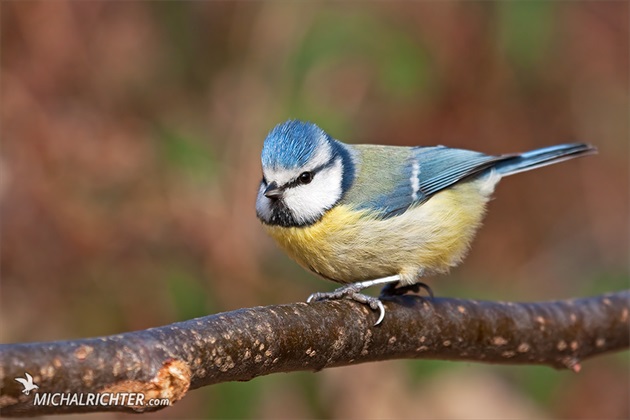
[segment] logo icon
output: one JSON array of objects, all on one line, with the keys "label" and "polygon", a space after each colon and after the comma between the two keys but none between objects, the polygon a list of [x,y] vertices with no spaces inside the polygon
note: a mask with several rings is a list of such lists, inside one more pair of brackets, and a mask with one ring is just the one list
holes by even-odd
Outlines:
[{"label": "logo icon", "polygon": [[29,395],[30,391],[40,388],[35,384],[33,383],[33,379],[31,375],[30,374],[25,372],[26,379],[18,377],[14,380],[22,384],[24,388],[22,391],[25,395]]}]

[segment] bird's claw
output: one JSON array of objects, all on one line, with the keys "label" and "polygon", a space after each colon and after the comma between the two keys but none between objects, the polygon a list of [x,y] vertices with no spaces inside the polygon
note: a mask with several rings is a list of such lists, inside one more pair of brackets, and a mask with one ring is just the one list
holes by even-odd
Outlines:
[{"label": "bird's claw", "polygon": [[385,314],[385,309],[383,303],[377,298],[373,298],[375,299],[377,308],[373,307],[375,306],[370,305],[371,308],[375,310],[378,308],[380,312],[379,314],[379,318],[377,320],[374,325],[375,326],[380,324],[384,318]]},{"label": "bird's claw", "polygon": [[310,303],[313,301],[321,300],[326,298],[325,294],[323,293],[318,292],[311,294],[307,299],[306,303]]},{"label": "bird's claw", "polygon": [[372,310],[379,310],[379,316],[374,325],[375,326],[381,323],[385,315],[385,307],[379,298],[374,297],[359,293],[360,288],[352,284],[350,284],[330,292],[319,292],[311,294],[307,299],[307,303],[320,300],[331,299],[331,300],[346,299],[353,300],[360,303],[368,305]]}]

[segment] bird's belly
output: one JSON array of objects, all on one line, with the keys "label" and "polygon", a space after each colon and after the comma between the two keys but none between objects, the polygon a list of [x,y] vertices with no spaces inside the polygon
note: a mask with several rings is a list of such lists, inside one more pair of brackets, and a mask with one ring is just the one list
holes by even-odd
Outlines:
[{"label": "bird's belly", "polygon": [[412,207],[403,214],[386,219],[372,218],[367,210],[357,211],[346,205],[339,205],[327,212],[319,222],[305,227],[284,227],[265,225],[268,232],[289,255],[303,266],[326,278],[342,283],[348,283],[400,274],[404,284],[414,284],[422,274],[444,272],[462,260],[481,222],[488,197],[480,194],[474,182],[460,184],[437,194],[420,206]]}]

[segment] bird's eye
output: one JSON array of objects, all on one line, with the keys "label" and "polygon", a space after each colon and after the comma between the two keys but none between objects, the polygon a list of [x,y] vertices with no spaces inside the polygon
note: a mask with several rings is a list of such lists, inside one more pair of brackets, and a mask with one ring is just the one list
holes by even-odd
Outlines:
[{"label": "bird's eye", "polygon": [[307,184],[311,182],[313,178],[313,174],[314,173],[306,171],[308,172],[304,172],[299,175],[298,179],[301,184]]}]

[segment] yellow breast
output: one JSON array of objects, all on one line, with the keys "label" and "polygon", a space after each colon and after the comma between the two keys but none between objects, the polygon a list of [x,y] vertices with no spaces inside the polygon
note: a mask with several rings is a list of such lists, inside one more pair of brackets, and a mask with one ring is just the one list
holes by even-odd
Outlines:
[{"label": "yellow breast", "polygon": [[404,283],[411,284],[424,274],[444,272],[462,260],[482,220],[489,194],[480,194],[478,182],[466,182],[434,195],[430,200],[421,205],[411,208],[401,215],[385,219],[372,218],[367,210],[358,211],[347,205],[339,205],[330,210],[315,224],[304,227],[284,227],[265,225],[266,230],[289,255],[303,266],[326,278],[342,283],[348,283],[400,274]]}]

